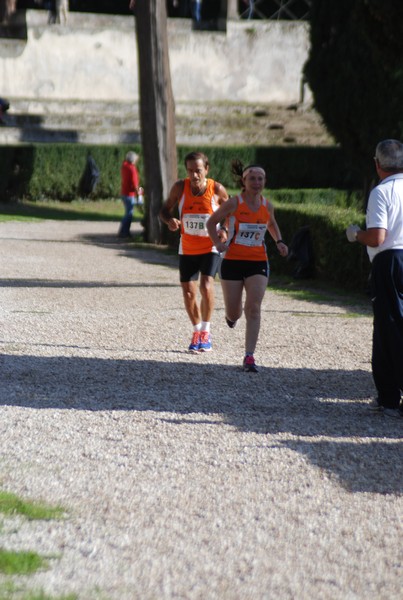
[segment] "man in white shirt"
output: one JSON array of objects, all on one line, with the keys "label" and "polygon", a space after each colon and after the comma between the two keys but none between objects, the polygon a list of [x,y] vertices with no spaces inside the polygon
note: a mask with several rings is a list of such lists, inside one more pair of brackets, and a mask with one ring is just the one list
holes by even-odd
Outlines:
[{"label": "man in white shirt", "polygon": [[361,230],[357,225],[350,225],[345,232],[350,243],[356,241],[366,246],[372,266],[371,277],[371,294],[374,318],[373,328],[372,371],[378,397],[371,403],[370,408],[392,417],[403,418],[403,410],[401,404],[401,396],[403,389],[403,144],[398,140],[388,139],[377,144],[375,155],[375,163],[380,182],[371,192],[369,197],[366,218],[366,230]]}]

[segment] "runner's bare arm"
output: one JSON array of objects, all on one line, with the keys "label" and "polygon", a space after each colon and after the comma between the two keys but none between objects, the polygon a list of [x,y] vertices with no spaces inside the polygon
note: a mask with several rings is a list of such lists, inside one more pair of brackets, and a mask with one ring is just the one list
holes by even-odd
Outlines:
[{"label": "runner's bare arm", "polygon": [[227,192],[224,186],[218,182],[215,181],[214,190],[214,192],[217,198],[217,203],[220,205],[224,202],[228,200],[229,197]]},{"label": "runner's bare arm", "polygon": [[168,226],[171,231],[177,231],[180,227],[180,220],[172,216],[172,213],[177,205],[183,192],[184,186],[184,180],[178,180],[172,187],[168,198],[163,205],[160,211],[159,216],[160,220]]},{"label": "runner's bare arm", "polygon": [[[227,192],[224,186],[218,182],[215,181],[214,192],[217,200],[217,204],[220,206],[227,201],[229,197]],[[225,243],[227,239],[228,231],[228,224],[227,219],[221,221],[221,227],[218,231],[218,236],[221,242]]]},{"label": "runner's bare arm", "polygon": [[278,250],[281,256],[286,257],[288,254],[288,248],[282,239],[281,232],[278,225],[274,215],[274,209],[273,205],[269,202],[268,207],[270,215],[270,219],[267,224],[267,229],[275,242]]},{"label": "runner's bare arm", "polygon": [[219,252],[225,251],[226,247],[223,241],[221,241],[221,236],[217,230],[217,225],[218,223],[226,221],[227,217],[236,209],[237,205],[237,197],[232,197],[223,203],[209,218],[207,224],[207,229],[210,237]]}]

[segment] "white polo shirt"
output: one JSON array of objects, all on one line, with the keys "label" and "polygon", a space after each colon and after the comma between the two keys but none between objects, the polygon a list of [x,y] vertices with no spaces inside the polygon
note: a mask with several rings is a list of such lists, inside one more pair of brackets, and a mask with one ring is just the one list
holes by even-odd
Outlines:
[{"label": "white polo shirt", "polygon": [[368,256],[371,262],[377,254],[388,249],[403,249],[403,173],[396,173],[385,178],[371,191],[368,202],[366,217],[366,223],[367,229],[372,228],[382,228],[387,230],[385,241],[379,247],[367,247]]}]

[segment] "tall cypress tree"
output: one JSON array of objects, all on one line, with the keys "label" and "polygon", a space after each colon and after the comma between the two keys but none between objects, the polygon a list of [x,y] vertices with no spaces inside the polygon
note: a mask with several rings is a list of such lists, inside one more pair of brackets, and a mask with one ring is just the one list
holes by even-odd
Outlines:
[{"label": "tall cypress tree", "polygon": [[403,5],[402,0],[313,0],[311,12],[311,49],[305,68],[305,76],[313,92],[315,107],[321,115],[326,126],[345,151],[353,167],[360,171],[367,186],[374,175],[372,158],[375,146],[383,138],[403,138],[403,37],[402,33]]}]

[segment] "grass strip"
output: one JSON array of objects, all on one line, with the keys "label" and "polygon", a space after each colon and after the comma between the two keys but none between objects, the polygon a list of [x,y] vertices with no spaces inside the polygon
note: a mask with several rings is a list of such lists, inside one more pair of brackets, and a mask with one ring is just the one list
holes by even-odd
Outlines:
[{"label": "grass strip", "polygon": [[46,560],[36,553],[31,551],[25,552],[18,552],[5,550],[0,548],[0,572],[7,575],[12,575],[16,574],[23,575],[29,574],[34,572],[41,568],[45,568],[48,566]]},{"label": "grass strip", "polygon": [[30,520],[38,519],[41,520],[48,520],[61,518],[65,511],[60,507],[51,507],[44,504],[24,500],[12,493],[3,491],[0,491],[0,513],[8,515],[14,515],[19,514],[24,516]]},{"label": "grass strip", "polygon": [[27,589],[20,584],[17,586],[13,581],[9,580],[0,585],[0,599],[3,600],[78,600],[78,596],[75,594],[69,594],[61,596],[51,596],[41,590],[36,591]]},{"label": "grass strip", "polygon": [[[75,200],[70,202],[50,201],[43,201],[34,202],[24,201],[5,203],[0,203],[0,221],[32,221],[52,219],[53,220],[77,220],[100,221],[119,221],[123,217],[124,211],[121,201],[114,200],[92,201]],[[134,216],[134,221],[140,221],[143,215],[136,209]]]}]

